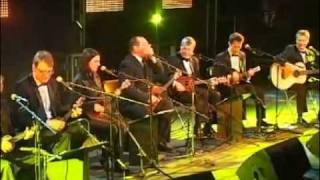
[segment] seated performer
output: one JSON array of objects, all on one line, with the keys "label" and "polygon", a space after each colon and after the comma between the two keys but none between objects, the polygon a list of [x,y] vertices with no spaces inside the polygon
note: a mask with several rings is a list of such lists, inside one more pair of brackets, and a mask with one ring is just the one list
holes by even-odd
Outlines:
[{"label": "seated performer", "polygon": [[2,158],[2,154],[8,153],[12,151],[14,148],[14,143],[10,142],[10,138],[11,139],[14,132],[14,131],[10,117],[10,113],[8,104],[6,100],[3,95],[4,83],[4,78],[1,74],[0,79],[1,105],[1,147],[0,172],[0,176],[2,180],[14,180],[15,178],[14,170],[10,161]]},{"label": "seated performer", "polygon": [[[74,77],[74,83],[87,87],[92,89],[92,90],[77,88],[73,88],[77,91],[81,93],[86,96],[86,99],[83,106],[84,111],[83,114],[85,118],[89,119],[91,127],[92,133],[97,136],[99,140],[106,141],[111,140],[109,136],[110,134],[110,128],[112,128],[112,140],[114,146],[113,150],[113,154],[115,158],[119,158],[119,151],[118,128],[124,128],[125,124],[121,118],[114,113],[116,111],[116,107],[112,107],[112,103],[114,104],[110,96],[106,96],[96,91],[104,92],[103,83],[102,78],[99,73],[99,67],[101,70],[101,64],[100,55],[95,49],[89,48],[85,48],[82,53],[82,66],[79,73]],[[131,85],[129,80],[123,82],[119,90],[124,89]],[[100,162],[106,163],[107,152],[103,150],[103,154],[104,158]],[[116,126],[120,124],[119,127]]]},{"label": "seated performer", "polygon": [[[295,37],[296,39],[296,43],[294,44],[289,45],[278,55],[277,56],[278,58],[283,60],[292,64],[301,63],[305,65],[307,70],[315,69],[315,68],[319,69],[319,62],[316,61],[316,55],[314,51],[307,48],[310,38],[310,34],[308,30],[298,30]],[[297,119],[297,123],[298,123],[304,126],[308,126],[308,122],[307,121],[303,119],[303,113],[308,111],[307,106],[307,80],[306,83],[300,84],[295,83],[290,89],[294,90],[297,95],[296,100],[296,106],[298,118]],[[319,85],[317,85],[318,89]],[[318,116],[319,118],[319,114],[318,112]]]},{"label": "seated performer", "polygon": [[[100,74],[101,62],[100,58],[100,54],[95,50],[91,48],[87,48],[83,50],[82,61],[82,66],[80,72],[74,77],[74,82],[78,84],[92,89],[91,91],[87,89],[81,89],[77,88],[81,92],[88,96],[83,106],[84,110],[84,114],[90,119],[91,126],[95,128],[103,128],[105,130],[104,128],[112,123],[111,116],[111,97],[105,96],[98,91],[104,92],[103,80]],[[130,81],[126,80],[122,84],[118,89],[119,90],[125,89],[126,87],[130,86]],[[90,99],[91,96],[94,99]],[[94,98],[100,98],[97,100]],[[96,90],[96,92],[93,91]],[[113,93],[119,93],[115,92]],[[120,95],[116,94],[114,95]]]},{"label": "seated performer", "polygon": [[[209,105],[215,105],[219,101],[220,97],[220,93],[217,91],[206,86],[195,86],[195,107],[197,112],[195,120],[194,130],[194,134],[198,137],[200,136],[200,122],[202,121],[206,122],[203,132],[204,135],[209,137],[213,134],[213,130],[211,126],[213,123],[214,118],[216,118],[215,113],[212,120],[209,114]],[[189,77],[194,79],[201,78],[199,68],[199,60],[194,55],[194,50],[196,46],[196,41],[192,37],[188,36],[182,39],[179,52],[175,55],[168,58],[168,63],[181,70],[185,72],[184,76]],[[179,82],[179,78],[173,83],[172,90],[170,96],[180,102],[190,104],[192,103],[192,92],[188,91],[184,84]]]},{"label": "seated performer", "polygon": [[[1,167],[0,176],[2,180],[13,180],[17,178],[15,172],[13,168],[14,166],[13,164],[17,165],[16,163],[18,160],[17,156],[28,155],[30,158],[30,154],[21,152],[19,151],[17,146],[15,142],[19,141],[17,139],[13,142],[13,138],[15,134],[13,124],[11,120],[11,112],[9,104],[3,94],[4,84],[4,78],[1,74],[0,78],[0,82],[1,104],[1,154],[0,165]],[[20,140],[27,140],[33,137],[35,131],[27,129],[23,132],[24,134],[23,139]],[[21,160],[27,160],[27,158],[25,158]]]},{"label": "seated performer", "polygon": [[[155,73],[159,74],[163,73],[163,66],[153,57],[154,53],[152,47],[144,37],[139,36],[135,36],[130,39],[129,46],[130,53],[124,58],[120,64],[119,69],[119,78],[122,83],[126,78],[134,81],[130,87],[122,91],[122,95],[127,98],[140,102],[152,105],[154,114],[160,111],[171,110],[173,106],[171,102],[169,102],[165,96],[160,97],[151,93],[150,95],[150,90],[147,84],[157,82],[156,76],[154,76]],[[159,136],[158,149],[161,151],[170,151],[171,149],[168,144],[170,141],[170,124],[172,113],[168,113],[170,112],[155,116],[158,120],[158,138]],[[119,108],[122,115],[130,119],[135,120],[143,118],[150,113],[151,108],[142,105],[127,101],[120,101],[120,105]],[[155,85],[152,89],[153,93],[157,89],[162,89]]]},{"label": "seated performer", "polygon": [[[16,83],[15,94],[24,98],[27,100],[27,105],[31,111],[33,111],[37,116],[57,133],[55,135],[45,127],[40,128],[40,141],[42,148],[50,153],[57,154],[61,152],[70,150],[72,148],[80,147],[85,140],[88,140],[86,132],[75,123],[71,126],[67,126],[67,123],[73,113],[70,113],[73,107],[65,100],[67,99],[64,93],[69,96],[61,84],[60,84],[52,77],[54,72],[54,60],[50,52],[43,50],[36,53],[33,59],[32,66],[32,73],[23,78]],[[22,108],[21,108],[15,103],[14,111],[15,127],[20,131],[24,130],[27,127],[31,127],[36,122],[30,114]],[[77,101],[73,106],[78,106],[80,102]],[[29,144],[34,145],[33,140]]]},{"label": "seated performer", "polygon": [[242,94],[249,93],[253,94],[250,96],[253,97],[255,101],[256,105],[257,126],[259,129],[262,125],[265,127],[271,125],[264,121],[266,116],[265,109],[264,96],[262,92],[256,90],[256,88],[249,82],[251,77],[260,69],[256,68],[246,70],[246,57],[245,52],[241,51],[242,45],[244,41],[244,37],[239,33],[235,32],[230,35],[228,42],[229,46],[228,49],[216,55],[214,65],[213,63],[214,68],[214,72],[213,72],[215,76],[230,75],[232,76],[231,83],[232,87],[224,85],[219,85],[218,89],[221,93],[223,99],[241,95]]}]

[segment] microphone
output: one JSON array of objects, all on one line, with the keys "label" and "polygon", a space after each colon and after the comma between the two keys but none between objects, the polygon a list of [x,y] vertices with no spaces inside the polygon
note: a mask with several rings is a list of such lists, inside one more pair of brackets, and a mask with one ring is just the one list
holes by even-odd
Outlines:
[{"label": "microphone", "polygon": [[307,48],[316,54],[316,56],[319,56],[320,54],[320,52],[312,46],[310,46]]},{"label": "microphone", "polygon": [[57,76],[56,79],[56,81],[60,83],[68,89],[72,91],[74,89],[68,85],[63,79],[61,76]]},{"label": "microphone", "polygon": [[244,47],[246,49],[252,53],[255,54],[257,54],[256,50],[252,48],[251,47],[249,44],[245,44]]},{"label": "microphone", "polygon": [[79,21],[77,20],[75,21],[74,21],[82,31],[83,27]]},{"label": "microphone", "polygon": [[115,74],[117,73],[113,70],[108,69],[104,66],[100,66],[100,70],[107,73],[108,74],[109,74],[115,77],[117,77],[119,76]]},{"label": "microphone", "polygon": [[204,55],[200,53],[195,55],[194,56],[201,60],[202,60],[206,62],[213,62],[216,60],[212,58]]},{"label": "microphone", "polygon": [[121,159],[117,158],[116,161],[120,166],[122,170],[127,170],[128,169],[128,165],[125,164]]},{"label": "microphone", "polygon": [[88,124],[88,120],[83,118],[79,118],[79,119],[69,122],[68,125],[69,126],[73,124],[78,123],[84,121]]},{"label": "microphone", "polygon": [[14,101],[22,101],[28,103],[29,101],[27,99],[20,96],[16,94],[11,94],[11,99]]}]

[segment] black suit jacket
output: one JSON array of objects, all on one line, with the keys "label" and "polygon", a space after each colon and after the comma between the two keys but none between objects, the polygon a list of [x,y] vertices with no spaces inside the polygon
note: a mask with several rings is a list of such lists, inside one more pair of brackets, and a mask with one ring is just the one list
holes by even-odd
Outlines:
[{"label": "black suit jacket", "polygon": [[[178,92],[173,88],[169,88],[168,92],[170,96],[171,97],[176,100],[183,103],[187,104],[191,104],[192,102],[192,96],[191,92],[186,92],[188,91],[182,92]],[[183,63],[186,59],[181,56],[179,52],[175,55],[167,58],[168,63],[181,70],[185,73],[186,73],[186,69]],[[195,57],[193,57],[188,60],[192,65],[192,76],[195,78],[203,79],[200,76],[200,72],[199,59]],[[203,100],[202,97],[204,97],[207,91],[207,86],[203,84],[204,85],[198,85],[195,87],[196,99],[196,103],[205,102],[208,100]],[[167,72],[167,77],[169,80],[174,72],[171,67],[168,67]],[[183,74],[183,75],[187,75],[188,74]],[[201,97],[201,98],[198,98],[198,96]]]},{"label": "black suit jacket", "polygon": [[[228,51],[229,50],[226,50],[216,55],[215,60],[215,61],[213,64],[213,76],[216,77],[224,76],[231,73],[236,70],[231,68],[231,57]],[[217,89],[218,89],[222,96],[222,99],[227,98],[234,96],[234,89],[224,85],[218,85]],[[245,53],[241,51],[239,55],[240,63],[240,72],[246,72],[246,58]]]},{"label": "black suit jacket", "polygon": [[1,94],[1,108],[0,106],[1,112],[1,118],[0,122],[1,126],[1,137],[5,135],[13,135],[14,133],[14,127],[12,125],[11,116],[11,112],[10,107],[8,102],[3,96],[3,94]]},{"label": "black suit jacket", "polygon": [[[287,62],[294,63],[292,64],[299,62],[304,62],[303,59],[303,58],[298,49],[295,45],[296,44],[290,44],[292,45],[288,45],[281,53],[276,56],[279,59],[281,59]],[[313,56],[314,58],[316,57],[313,52],[312,52],[308,50],[306,55],[309,56]],[[306,63],[307,68],[310,69],[311,65],[311,63]]]},{"label": "black suit jacket", "polygon": [[[86,87],[91,88],[98,91],[104,91],[103,87],[100,87],[94,81],[91,73],[83,71],[80,71],[75,77],[73,81],[75,83]],[[83,107],[85,112],[89,112],[89,113],[94,111],[94,105],[95,103],[99,103],[103,104],[103,100],[98,101],[89,97],[107,97],[102,94],[92,91],[81,88],[73,88],[77,91],[80,92],[85,95],[88,96],[85,101],[85,102],[82,107]],[[79,95],[76,95],[71,102],[73,102],[79,98]],[[101,82],[102,86],[103,86],[103,82]]]},{"label": "black suit jacket", "polygon": [[[46,115],[38,88],[34,79],[31,74],[17,81],[15,88],[15,94],[27,99],[28,101],[28,107],[40,117],[44,121],[48,120],[47,119]],[[50,107],[53,117],[64,116],[71,106],[68,101],[64,93],[65,93],[64,89],[55,79],[51,78],[47,83],[51,107]],[[15,126],[19,131],[24,130],[26,126],[30,126],[32,121],[31,115],[21,108],[16,104],[14,107],[14,118],[17,123]]]},{"label": "black suit jacket", "polygon": [[[216,55],[215,60],[213,64],[214,68],[213,72],[214,76],[222,76],[228,74],[229,74],[234,71],[237,71],[234,69],[232,69],[231,64],[231,57],[228,51],[229,50],[226,50]],[[241,51],[239,56],[240,62],[240,72],[245,72],[246,70],[246,58],[245,53]]]},{"label": "black suit jacket", "polygon": [[[186,71],[186,70],[183,64],[184,59],[178,52],[176,55],[168,57],[167,59],[168,63],[172,65],[181,70]],[[200,73],[199,60],[195,57],[194,57],[190,59],[191,65],[192,63],[193,71],[193,75],[200,78]],[[171,75],[173,71],[168,70],[169,74]]]},{"label": "black suit jacket", "polygon": [[[133,79],[127,76],[128,75],[134,77],[138,79],[146,79],[151,82],[155,82],[159,81],[159,76],[155,76],[155,74],[159,75],[164,73],[162,64],[159,61],[155,64],[150,61],[146,61],[143,67],[140,63],[131,53],[124,58],[120,64],[119,69],[119,79],[121,84],[125,79]],[[148,103],[149,99],[149,90],[148,86],[145,82],[137,81],[136,81],[128,88],[122,91],[122,95],[127,98],[135,100],[141,102]],[[126,108],[126,107],[131,105],[133,103],[126,101],[120,101],[120,108]]]}]

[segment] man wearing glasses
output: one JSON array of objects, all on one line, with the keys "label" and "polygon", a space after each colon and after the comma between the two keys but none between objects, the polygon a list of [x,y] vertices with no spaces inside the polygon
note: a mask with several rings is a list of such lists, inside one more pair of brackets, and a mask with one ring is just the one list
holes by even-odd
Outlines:
[{"label": "man wearing glasses", "polygon": [[[32,68],[32,73],[23,78],[16,83],[15,94],[28,100],[27,104],[30,109],[38,116],[50,127],[58,133],[54,134],[44,127],[40,132],[40,137],[43,150],[44,149],[51,153],[57,154],[63,151],[79,147],[87,138],[86,133],[76,126],[66,126],[66,120],[56,117],[64,117],[66,113],[70,110],[72,106],[68,99],[68,92],[52,77],[54,72],[54,59],[50,52],[43,50],[36,53],[33,59]],[[27,127],[31,127],[33,122],[32,120],[32,116],[18,106],[17,104],[13,109],[16,123],[15,127],[20,131],[22,131]]]},{"label": "man wearing glasses", "polygon": [[[61,115],[69,109],[68,105],[62,105],[66,103],[62,101],[61,93],[63,89],[60,87],[54,78],[51,78],[53,74],[54,70],[54,60],[50,52],[46,51],[38,51],[35,55],[33,59],[32,68],[32,73],[23,78],[17,82],[15,90],[17,95],[27,99],[29,104],[30,109],[32,110],[53,129],[59,131],[63,129],[65,125],[65,121],[59,120],[49,120],[59,115]],[[18,122],[17,127],[19,130],[23,129],[31,124],[30,117],[23,112],[19,111],[17,114],[18,118],[17,117]]]}]

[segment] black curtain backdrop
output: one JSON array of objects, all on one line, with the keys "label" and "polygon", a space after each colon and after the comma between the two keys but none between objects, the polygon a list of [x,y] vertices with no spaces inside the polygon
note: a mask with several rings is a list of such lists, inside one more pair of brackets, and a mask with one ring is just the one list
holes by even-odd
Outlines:
[{"label": "black curtain backdrop", "polygon": [[[226,48],[228,35],[234,31],[238,31],[246,36],[246,40],[252,47],[256,47],[273,54],[279,53],[287,44],[294,43],[294,34],[298,29],[305,28],[311,31],[311,43],[314,47],[319,48],[319,0],[304,1],[300,0],[231,0],[227,1],[221,0],[210,0],[193,1],[193,8],[187,9],[161,10],[158,0],[126,0],[123,12],[111,12],[91,13],[86,15],[86,47],[91,47],[96,49],[101,53],[103,62],[108,67],[116,69],[122,59],[128,52],[128,40],[135,35],[143,35],[156,47],[156,33],[155,26],[149,22],[152,15],[158,8],[162,11],[163,21],[158,28],[159,45],[160,55],[165,56],[169,55],[171,45],[178,48],[181,38],[188,35],[193,36],[197,41],[197,52],[213,57],[213,52],[220,52]],[[9,0],[10,17],[5,19],[1,19],[1,71],[6,77],[7,90],[10,91],[17,79],[31,71],[31,60],[37,50],[46,49],[52,52],[57,61],[56,74],[65,71],[63,64],[67,55],[80,51],[79,36],[79,28],[71,19],[71,0]],[[262,72],[258,74],[257,79],[262,82],[268,82],[267,78],[271,62],[265,58],[258,58],[249,54],[248,59],[249,66],[262,65]],[[218,22],[214,25],[214,1],[218,4]],[[217,25],[217,46],[213,47],[214,38],[213,31]],[[209,32],[207,38],[207,27]],[[208,28],[206,22],[209,22]]]}]

